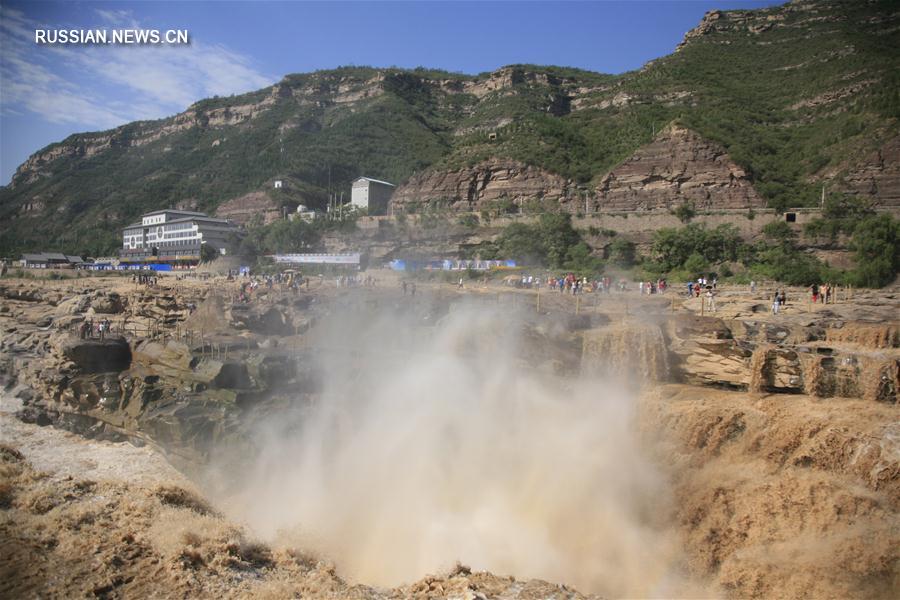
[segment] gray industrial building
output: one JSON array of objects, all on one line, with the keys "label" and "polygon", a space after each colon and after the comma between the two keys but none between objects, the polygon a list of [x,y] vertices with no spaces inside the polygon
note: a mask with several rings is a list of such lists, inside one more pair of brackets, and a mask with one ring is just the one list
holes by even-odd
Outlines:
[{"label": "gray industrial building", "polygon": [[389,202],[396,186],[388,182],[365,177],[360,177],[352,182],[351,199],[352,206],[366,209],[370,216],[387,215]]}]

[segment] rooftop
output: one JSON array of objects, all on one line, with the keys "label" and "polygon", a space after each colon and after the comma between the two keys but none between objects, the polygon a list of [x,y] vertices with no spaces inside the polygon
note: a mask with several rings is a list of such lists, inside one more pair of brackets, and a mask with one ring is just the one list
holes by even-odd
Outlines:
[{"label": "rooftop", "polygon": [[396,187],[396,185],[386,181],[371,178],[362,176],[353,181],[365,180],[370,182],[377,183],[390,186],[392,187]]},{"label": "rooftop", "polygon": [[206,214],[201,212],[189,211],[173,209],[162,209],[146,213],[141,216],[144,217],[151,216],[166,213],[172,213],[188,215],[197,216],[206,216]]}]

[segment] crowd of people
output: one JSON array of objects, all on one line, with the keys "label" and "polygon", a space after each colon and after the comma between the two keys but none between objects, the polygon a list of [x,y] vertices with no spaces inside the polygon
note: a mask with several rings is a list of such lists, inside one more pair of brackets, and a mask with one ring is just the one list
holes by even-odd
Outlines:
[{"label": "crowd of people", "polygon": [[154,273],[150,272],[146,273],[142,272],[140,273],[132,274],[132,283],[144,285],[150,287],[156,287],[158,283],[157,277]]},{"label": "crowd of people", "polygon": [[347,287],[376,287],[377,281],[373,276],[359,274],[357,275],[341,275],[337,277],[335,281],[338,288]]},{"label": "crowd of people", "polygon": [[79,335],[81,339],[89,339],[98,338],[101,340],[105,339],[106,335],[110,333],[112,325],[109,319],[103,319],[96,322],[91,317],[90,319],[82,322],[79,328]]},{"label": "crowd of people", "polygon": [[813,284],[810,288],[811,299],[812,303],[818,303],[827,304],[835,302],[835,293],[836,287],[834,284]]}]

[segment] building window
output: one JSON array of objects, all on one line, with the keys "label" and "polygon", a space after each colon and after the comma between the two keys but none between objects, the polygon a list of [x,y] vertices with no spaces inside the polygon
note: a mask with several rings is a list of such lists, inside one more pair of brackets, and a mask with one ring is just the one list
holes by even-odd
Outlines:
[{"label": "building window", "polygon": [[796,222],[796,213],[785,213],[785,221],[791,223]]}]

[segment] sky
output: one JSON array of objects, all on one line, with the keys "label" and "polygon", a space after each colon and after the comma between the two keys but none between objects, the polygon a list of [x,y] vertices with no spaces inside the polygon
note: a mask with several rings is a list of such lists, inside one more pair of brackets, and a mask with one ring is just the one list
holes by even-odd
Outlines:
[{"label": "sky", "polygon": [[[105,130],[134,120],[155,119],[177,114],[199,99],[247,92],[273,84],[287,74],[352,65],[424,67],[474,74],[517,63],[569,66],[607,73],[619,73],[639,68],[647,61],[671,53],[684,34],[698,23],[708,9],[756,8],[780,3],[772,0],[731,0],[483,2],[303,2],[299,1],[61,2],[0,0],[0,185],[8,184],[16,168],[38,149],[78,132]],[[125,29],[188,30],[190,44],[36,44],[35,30],[73,29]]]}]

